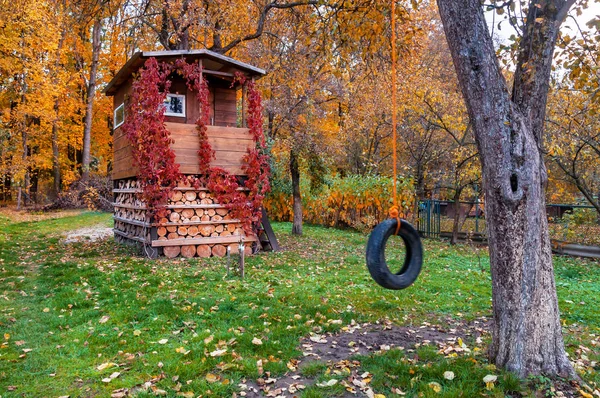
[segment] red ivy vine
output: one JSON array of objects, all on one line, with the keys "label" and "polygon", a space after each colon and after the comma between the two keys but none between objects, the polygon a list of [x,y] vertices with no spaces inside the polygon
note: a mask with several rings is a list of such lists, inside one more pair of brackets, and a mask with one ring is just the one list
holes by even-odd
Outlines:
[{"label": "red ivy vine", "polygon": [[169,133],[164,124],[164,109],[162,105],[170,88],[171,82],[167,79],[171,72],[171,66],[163,63],[159,64],[154,58],[150,58],[141,70],[138,78],[134,81],[127,108],[126,115],[122,128],[131,146],[134,164],[138,169],[138,177],[141,182],[142,197],[151,214],[162,218],[164,211],[164,204],[167,200],[169,192],[176,186],[181,177],[179,170],[179,165],[175,163],[175,154],[170,146],[172,140]]},{"label": "red ivy vine", "polygon": [[200,145],[198,153],[200,178],[188,177],[191,183],[197,188],[204,184],[219,202],[230,209],[233,217],[241,220],[244,230],[248,233],[256,232],[260,226],[262,201],[270,189],[269,178],[270,174],[269,159],[266,153],[266,143],[262,128],[262,108],[261,97],[254,82],[241,74],[236,74],[233,84],[238,83],[246,86],[248,107],[247,122],[250,133],[256,144],[243,158],[244,164],[242,168],[247,178],[242,182],[222,168],[209,166],[216,154],[209,143],[207,133],[209,122],[209,91],[207,82],[202,73],[202,67],[197,63],[187,63],[184,59],[180,59],[173,64],[159,63],[151,57],[141,70],[139,78],[134,82],[127,113],[127,119],[123,127],[131,144],[134,160],[139,169],[138,176],[142,183],[143,192],[142,197],[151,211],[160,216],[170,192],[182,178],[175,160],[175,155],[170,146],[172,141],[164,123],[164,108],[161,106],[170,87],[169,76],[173,71],[184,77],[188,88],[196,93],[201,109],[201,115],[196,122]]}]

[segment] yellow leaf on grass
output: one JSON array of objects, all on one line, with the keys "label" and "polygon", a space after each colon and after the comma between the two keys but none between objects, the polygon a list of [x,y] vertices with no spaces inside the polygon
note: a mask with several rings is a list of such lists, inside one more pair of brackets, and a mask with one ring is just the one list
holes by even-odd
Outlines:
[{"label": "yellow leaf on grass", "polygon": [[9,340],[10,338],[10,334],[8,333],[4,333],[4,338],[5,340]]},{"label": "yellow leaf on grass", "polygon": [[96,367],[98,368],[95,368],[99,371],[103,371],[103,370],[111,368],[117,366],[117,364],[115,363],[110,362],[106,362]]},{"label": "yellow leaf on grass", "polygon": [[141,331],[139,330],[134,330],[133,333],[134,336],[139,336],[141,333]]},{"label": "yellow leaf on grass", "polygon": [[580,389],[577,391],[580,393],[582,397],[587,398],[594,398],[593,395],[590,394]]},{"label": "yellow leaf on grass", "polygon": [[208,382],[211,383],[217,382],[220,378],[220,377],[214,374],[210,373],[208,373],[205,377]]},{"label": "yellow leaf on grass", "polygon": [[434,392],[439,393],[440,393],[442,388],[440,384],[436,382],[430,382],[428,385]]},{"label": "yellow leaf on grass", "polygon": [[488,374],[483,378],[483,382],[486,383],[486,389],[491,390],[494,388],[494,383],[496,382],[497,378],[497,376]]}]

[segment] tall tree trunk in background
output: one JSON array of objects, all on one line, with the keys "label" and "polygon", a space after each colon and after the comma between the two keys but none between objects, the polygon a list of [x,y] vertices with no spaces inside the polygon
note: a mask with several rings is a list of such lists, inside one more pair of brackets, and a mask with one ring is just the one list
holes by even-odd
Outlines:
[{"label": "tall tree trunk in background", "polygon": [[454,204],[454,213],[453,226],[452,231],[451,244],[454,245],[458,242],[459,225],[460,217],[460,198],[462,193],[463,187],[458,186],[455,190],[455,193],[453,198]]},{"label": "tall tree trunk in background", "polygon": [[26,167],[26,169],[22,183],[18,186],[17,201],[17,210],[21,210],[22,206],[27,204],[26,196],[29,185],[29,174],[28,167],[26,166],[28,154],[28,136],[26,130],[27,123],[25,123],[21,134],[22,142],[22,167]]},{"label": "tall tree trunk in background", "polygon": [[[61,190],[61,175],[59,158],[58,129],[58,124],[60,112],[60,98],[56,97],[54,105],[54,119],[52,123],[52,164],[53,186],[53,194],[57,197]],[[66,29],[64,24],[61,31],[61,36],[57,47],[56,56],[55,67],[58,72],[61,64],[61,54],[66,34]],[[58,78],[55,76],[54,80],[55,84],[59,84]]]},{"label": "tall tree trunk in background", "polygon": [[[58,121],[54,120],[52,127],[52,152],[53,156],[52,163],[53,187],[54,195],[58,196],[61,190],[61,176],[59,158],[58,131]],[[55,118],[58,119],[59,113],[59,109],[58,100],[57,100],[54,107],[55,113]]]},{"label": "tall tree trunk in background", "polygon": [[290,152],[290,172],[292,181],[293,211],[293,219],[292,234],[298,235],[302,235],[302,205],[300,187],[300,177],[299,166],[296,152],[292,149]]},{"label": "tall tree trunk in background", "polygon": [[545,206],[545,191],[547,176],[542,154],[542,138],[546,102],[554,47],[559,28],[574,0],[537,0],[530,3],[524,35],[520,45],[512,97],[500,69],[480,0],[437,0],[445,31],[462,91],[474,129],[482,165],[486,215],[488,225],[492,286],[493,322],[490,352],[491,361],[497,366],[505,368],[522,377],[532,374],[575,376],[574,371],[565,353],[558,308]]},{"label": "tall tree trunk in background", "polygon": [[91,147],[91,134],[93,114],[93,103],[95,98],[97,73],[99,59],[99,55],[101,48],[100,37],[102,25],[99,19],[94,22],[92,36],[92,60],[90,68],[90,73],[86,95],[86,110],[84,122],[83,147],[82,150],[83,154],[82,159],[82,179],[86,181],[89,177],[91,155],[90,157]]}]

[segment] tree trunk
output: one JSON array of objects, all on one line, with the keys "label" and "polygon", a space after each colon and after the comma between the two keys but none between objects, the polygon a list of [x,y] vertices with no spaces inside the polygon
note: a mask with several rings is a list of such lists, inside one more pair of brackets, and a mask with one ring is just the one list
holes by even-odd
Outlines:
[{"label": "tree trunk", "polygon": [[28,152],[28,136],[26,130],[26,122],[21,133],[22,143],[22,163],[21,167],[23,167],[26,169],[23,180],[18,188],[17,203],[17,210],[21,209],[23,205],[27,206],[27,191],[29,187],[29,173],[27,164]]},{"label": "tree trunk", "polygon": [[290,152],[290,171],[292,182],[293,206],[293,219],[292,234],[297,235],[302,235],[302,205],[300,189],[300,177],[299,166],[296,152],[292,149]]},{"label": "tree trunk", "polygon": [[91,155],[90,157],[91,147],[91,134],[93,111],[93,104],[95,96],[96,86],[97,72],[101,47],[100,37],[102,25],[99,19],[94,22],[92,36],[92,60],[90,68],[90,74],[87,88],[86,99],[86,110],[84,122],[83,147],[82,150],[83,154],[82,159],[82,179],[86,181],[89,177]]},{"label": "tree trunk", "polygon": [[454,198],[453,197],[454,203],[454,214],[452,234],[451,240],[451,244],[454,245],[458,242],[459,225],[460,217],[460,198],[462,191],[462,187],[458,187],[455,191]]},{"label": "tree trunk", "polygon": [[[57,197],[61,190],[61,175],[59,157],[58,130],[58,125],[60,113],[60,98],[56,97],[54,104],[54,119],[52,123],[52,164],[53,186],[53,194]],[[66,34],[66,28],[63,26],[61,30],[61,36],[57,47],[55,65],[57,72],[60,68],[61,62],[61,54]],[[54,79],[54,85],[59,83],[57,76]]]},{"label": "tree trunk", "polygon": [[574,371],[565,353],[558,308],[544,198],[547,175],[541,151],[544,110],[547,96],[552,56],[558,29],[571,3],[559,0],[547,0],[530,4],[530,10],[538,10],[534,18],[527,17],[526,32],[521,42],[513,99],[502,75],[479,0],[437,0],[459,81],[473,125],[482,164],[486,217],[488,224],[492,288],[493,322],[490,354],[492,362],[523,377],[532,374],[575,376]]},{"label": "tree trunk", "polygon": [[[53,185],[54,196],[58,196],[61,190],[61,176],[59,158],[58,131],[58,121],[54,120],[52,127],[52,152],[53,156],[52,163]],[[55,116],[58,120],[58,99],[55,104]]]}]

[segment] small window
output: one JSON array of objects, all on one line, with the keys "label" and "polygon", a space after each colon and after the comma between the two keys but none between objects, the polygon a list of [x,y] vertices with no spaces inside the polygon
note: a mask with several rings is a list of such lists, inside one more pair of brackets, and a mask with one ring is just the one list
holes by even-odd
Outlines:
[{"label": "small window", "polygon": [[185,96],[178,94],[167,94],[164,103],[165,111],[164,115],[170,116],[185,117]]},{"label": "small window", "polygon": [[114,111],[114,126],[115,130],[117,128],[124,123],[124,115],[125,117],[124,108],[124,104],[120,104]]}]

